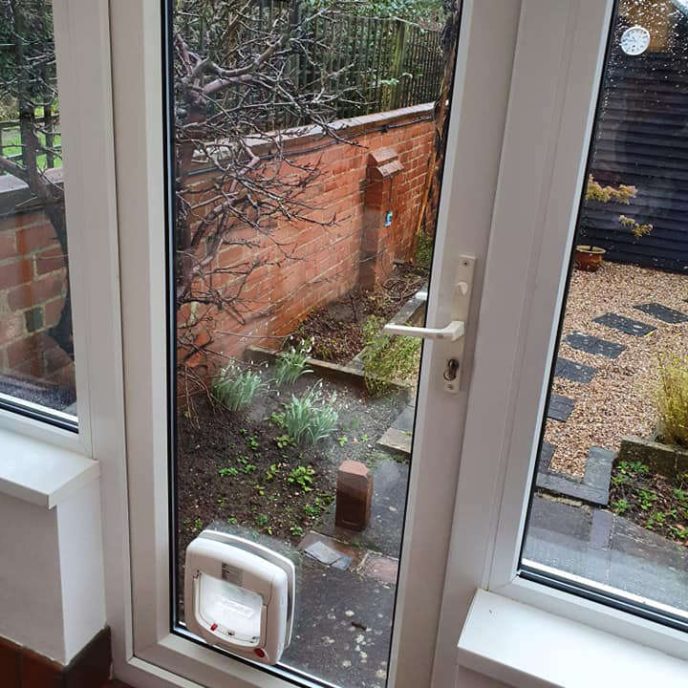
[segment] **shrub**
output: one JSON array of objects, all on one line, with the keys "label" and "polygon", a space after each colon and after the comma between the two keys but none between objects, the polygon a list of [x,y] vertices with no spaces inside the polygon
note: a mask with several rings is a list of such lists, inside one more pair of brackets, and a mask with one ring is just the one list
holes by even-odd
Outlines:
[{"label": "shrub", "polygon": [[[329,405],[323,402],[321,390],[314,386],[300,397],[292,395],[291,400],[284,405],[284,412],[273,416],[292,439],[299,445],[314,445],[319,441],[328,437],[335,431],[339,419],[337,411]],[[334,394],[330,400],[331,404],[337,398]]]},{"label": "shrub", "polygon": [[387,391],[392,381],[405,379],[416,374],[419,366],[421,343],[419,339],[401,336],[388,336],[382,331],[383,321],[379,318],[372,316],[365,321],[363,328],[365,346],[362,356],[366,386],[371,393],[375,395],[381,394]]},{"label": "shrub", "polygon": [[213,381],[211,390],[214,399],[232,411],[238,411],[250,405],[256,394],[263,385],[262,377],[259,373],[248,370],[243,370],[233,363],[218,372]]},{"label": "shrub", "polygon": [[676,356],[660,358],[659,372],[660,382],[658,397],[659,433],[663,441],[683,447],[688,447],[688,356]]},{"label": "shrub", "polygon": [[293,384],[299,377],[312,371],[306,367],[307,360],[312,348],[312,342],[302,341],[298,347],[292,347],[288,350],[282,352],[278,355],[275,370],[274,380],[279,387],[285,384]]}]

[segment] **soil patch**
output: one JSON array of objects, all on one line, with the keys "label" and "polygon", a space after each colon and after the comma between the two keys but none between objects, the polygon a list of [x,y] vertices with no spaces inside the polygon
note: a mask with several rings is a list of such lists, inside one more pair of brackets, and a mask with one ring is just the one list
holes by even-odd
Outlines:
[{"label": "soil patch", "polygon": [[322,360],[342,364],[347,363],[364,348],[363,325],[370,316],[376,316],[389,320],[427,281],[427,271],[405,264],[396,266],[392,276],[378,289],[366,291],[356,288],[343,297],[312,313],[299,327],[287,342],[287,347],[304,340],[313,339],[312,357]]},{"label": "soil patch", "polygon": [[641,462],[621,461],[615,467],[611,478],[610,509],[618,515],[628,519],[640,526],[653,531],[669,539],[688,545],[688,473],[681,473],[671,479],[659,474],[652,473],[649,467]]},{"label": "soil patch", "polygon": [[[178,420],[178,443],[176,468],[177,538],[180,576],[183,569],[183,554],[188,544],[209,524],[218,522],[241,526],[296,544],[320,519],[334,499],[337,467],[346,459],[362,461],[373,467],[379,459],[375,444],[408,401],[404,392],[373,399],[364,390],[352,388],[339,381],[318,379],[312,373],[303,376],[292,385],[281,389],[270,388],[261,392],[246,411],[234,413],[203,398],[197,399],[193,415],[183,413]],[[292,395],[300,396],[314,384],[322,385],[323,398],[339,413],[338,430],[329,438],[308,449],[294,446],[284,440],[284,430],[271,418]]]}]

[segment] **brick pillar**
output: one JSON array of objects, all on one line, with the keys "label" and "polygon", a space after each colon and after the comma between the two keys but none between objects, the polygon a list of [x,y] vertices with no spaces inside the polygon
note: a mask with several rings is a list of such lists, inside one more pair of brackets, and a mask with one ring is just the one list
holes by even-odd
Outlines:
[{"label": "brick pillar", "polygon": [[382,148],[371,153],[368,160],[361,249],[361,260],[359,278],[359,285],[365,289],[372,289],[385,281],[392,271],[393,261],[391,246],[391,232],[394,222],[399,220],[394,215],[394,178],[404,169],[396,151],[390,148]]}]

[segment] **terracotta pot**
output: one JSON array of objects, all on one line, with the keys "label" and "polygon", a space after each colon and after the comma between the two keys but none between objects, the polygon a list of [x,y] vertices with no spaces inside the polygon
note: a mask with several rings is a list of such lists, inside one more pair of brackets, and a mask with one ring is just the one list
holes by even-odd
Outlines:
[{"label": "terracotta pot", "polygon": [[605,249],[593,246],[585,245],[576,245],[575,261],[575,265],[577,269],[590,272],[596,272],[600,267],[603,261],[603,257],[606,253]]}]

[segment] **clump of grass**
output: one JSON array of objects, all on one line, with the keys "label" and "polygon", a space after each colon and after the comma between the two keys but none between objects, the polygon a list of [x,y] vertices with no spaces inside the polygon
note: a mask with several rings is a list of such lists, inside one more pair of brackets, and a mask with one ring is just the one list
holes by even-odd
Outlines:
[{"label": "clump of grass", "polygon": [[292,347],[288,350],[280,353],[277,358],[277,362],[275,367],[274,382],[280,387],[286,384],[291,385],[302,375],[313,372],[306,367],[307,361],[312,348],[312,341],[301,341],[297,347]]},{"label": "clump of grass", "polygon": [[243,370],[235,364],[231,364],[219,371],[213,380],[211,390],[214,399],[232,411],[239,411],[250,405],[257,393],[265,385],[259,373],[249,370]]},{"label": "clump of grass", "polygon": [[401,336],[390,336],[383,333],[383,320],[371,315],[364,324],[363,331],[365,346],[362,355],[366,387],[372,395],[379,395],[385,393],[393,381],[406,379],[416,374],[419,366],[421,343],[419,339]]},{"label": "clump of grass", "polygon": [[688,448],[688,356],[674,356],[661,358],[659,368],[660,384],[657,402],[659,417],[659,432],[664,442]]},{"label": "clump of grass", "polygon": [[434,237],[422,230],[417,233],[414,261],[415,266],[421,270],[429,273],[432,264],[434,241]]},{"label": "clump of grass", "polygon": [[273,414],[273,420],[279,424],[296,444],[303,446],[313,445],[329,436],[336,430],[339,417],[337,412],[331,405],[336,399],[335,394],[329,399],[330,403],[325,403],[320,387],[314,386],[300,397],[292,396],[290,401],[284,404],[284,412],[277,414]]}]

